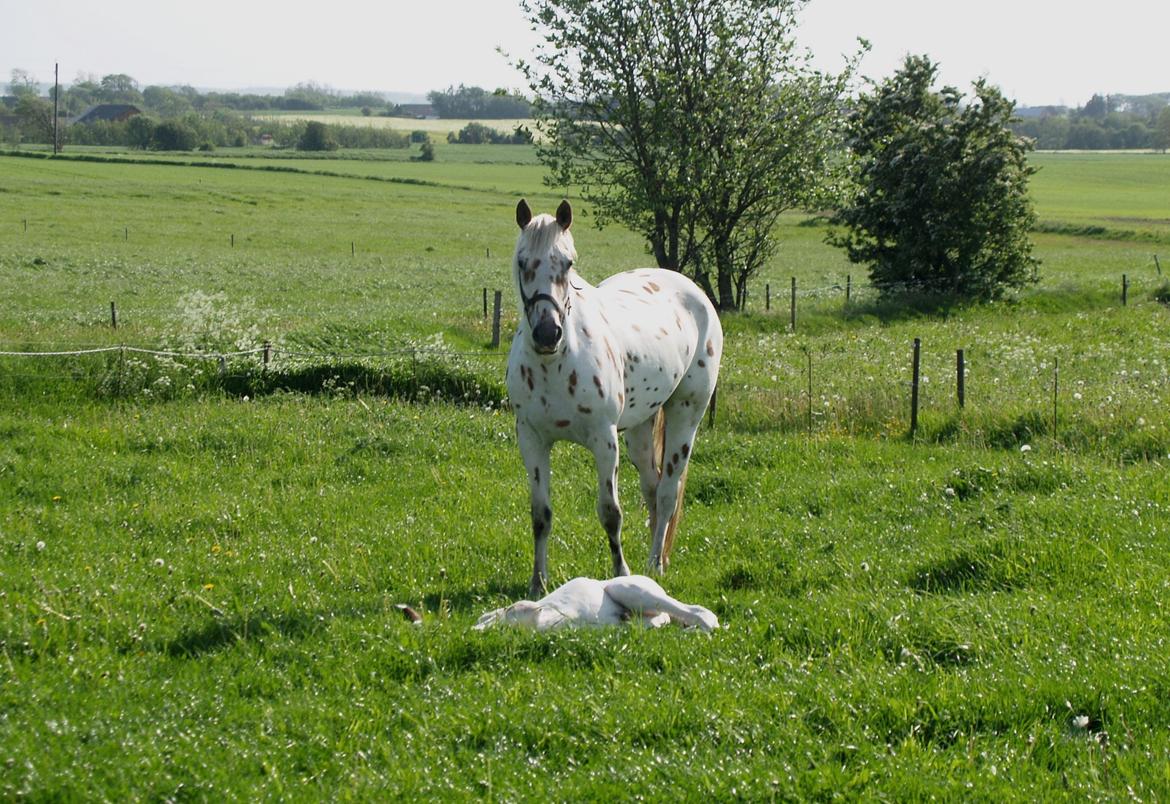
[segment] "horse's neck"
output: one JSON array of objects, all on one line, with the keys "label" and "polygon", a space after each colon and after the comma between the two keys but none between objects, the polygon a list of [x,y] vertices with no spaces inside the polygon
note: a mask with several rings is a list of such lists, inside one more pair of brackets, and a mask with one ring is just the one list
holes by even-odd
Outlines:
[{"label": "horse's neck", "polygon": [[598,317],[599,305],[596,288],[580,277],[573,269],[568,272],[568,300],[571,306],[571,311],[567,317],[566,335],[569,340],[567,344],[569,351],[588,348],[588,342],[593,332],[600,328],[601,322]]}]

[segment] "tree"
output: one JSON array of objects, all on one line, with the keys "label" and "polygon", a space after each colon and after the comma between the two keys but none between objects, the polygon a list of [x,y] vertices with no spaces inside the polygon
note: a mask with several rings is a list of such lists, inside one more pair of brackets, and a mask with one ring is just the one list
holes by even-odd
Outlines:
[{"label": "tree", "polygon": [[965,102],[961,92],[951,87],[932,91],[938,68],[927,57],[910,56],[896,74],[860,98],[848,125],[848,141],[855,163],[856,193],[831,219],[841,229],[831,234],[828,241],[845,249],[850,261],[869,265],[871,282],[885,294],[908,290],[987,300],[1034,279],[1036,260],[1032,258],[1028,232],[1035,219],[1027,188],[1028,177],[1034,172],[1025,159],[1031,143],[1013,134],[1009,127],[1015,105],[981,79],[974,84],[974,98]]},{"label": "tree", "polygon": [[1170,105],[1162,109],[1157,118],[1152,135],[1152,146],[1156,149],[1164,153],[1170,148]]},{"label": "tree", "polygon": [[197,133],[188,125],[183,122],[175,120],[166,120],[154,127],[152,144],[154,149],[168,151],[178,151],[191,150],[195,147],[197,139]]},{"label": "tree", "polygon": [[126,122],[128,146],[145,150],[151,146],[155,137],[155,123],[144,115],[135,115]]},{"label": "tree", "polygon": [[840,92],[850,70],[837,77],[814,72],[794,43],[795,17],[804,0],[606,0],[521,0],[524,13],[544,37],[531,62],[517,61],[535,96],[533,108],[542,137],[537,147],[553,186],[577,186],[596,211],[599,226],[618,221],[645,236],[659,267],[683,271],[695,278],[722,310],[742,304],[746,280],[773,252],[772,227],[781,210],[813,201],[827,183]]},{"label": "tree", "polygon": [[139,90],[137,81],[127,74],[111,74],[104,76],[101,80],[100,98],[103,103],[126,103],[135,104],[142,103],[142,94]]},{"label": "tree", "polygon": [[326,125],[318,121],[311,121],[306,124],[305,130],[298,143],[297,149],[307,151],[332,151],[338,148],[337,142],[332,138]]},{"label": "tree", "polygon": [[178,117],[193,111],[193,105],[189,96],[167,87],[157,86],[148,86],[143,90],[142,95],[143,102],[147,108],[163,117]]},{"label": "tree", "polygon": [[19,99],[29,96],[36,98],[39,94],[39,85],[35,78],[32,74],[25,70],[17,68],[11,71],[11,80],[9,84],[9,90],[11,95]]},{"label": "tree", "polygon": [[15,114],[19,122],[21,136],[24,141],[43,143],[53,143],[53,110],[51,104],[35,95],[26,93],[20,96],[15,109]]}]

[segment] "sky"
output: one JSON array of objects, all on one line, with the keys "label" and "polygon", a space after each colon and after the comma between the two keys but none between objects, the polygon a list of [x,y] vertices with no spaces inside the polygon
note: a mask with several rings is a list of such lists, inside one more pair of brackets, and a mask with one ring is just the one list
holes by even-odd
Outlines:
[{"label": "sky", "polygon": [[[54,63],[59,63],[62,84],[81,77],[125,73],[141,85],[190,85],[202,89],[286,88],[307,81],[342,91],[366,90],[417,94],[460,84],[521,89],[524,82],[498,50],[520,57],[528,54],[537,40],[515,0],[336,0],[304,6],[260,0],[200,0],[188,3],[147,0],[0,0],[0,84],[6,89],[13,69],[23,69],[42,82],[52,82]],[[1093,94],[1170,92],[1166,43],[1170,25],[1170,3],[1165,0],[1116,0],[1104,6],[1068,0],[812,0],[802,13],[797,41],[812,52],[817,67],[837,70],[862,36],[873,46],[862,62],[862,74],[876,80],[890,75],[908,54],[924,54],[940,65],[942,81],[965,90],[979,76],[988,79],[1021,105],[1083,105]]]}]

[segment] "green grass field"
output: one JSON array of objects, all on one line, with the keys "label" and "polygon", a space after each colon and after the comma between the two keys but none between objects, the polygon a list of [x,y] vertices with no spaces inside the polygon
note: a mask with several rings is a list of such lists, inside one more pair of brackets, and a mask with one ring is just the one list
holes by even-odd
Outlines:
[{"label": "green grass field", "polygon": [[[469,631],[479,613],[524,595],[531,559],[526,490],[509,414],[500,408],[504,353],[490,353],[481,289],[507,288],[517,196],[549,211],[558,200],[528,148],[439,145],[436,163],[409,162],[409,154],[316,160],[223,152],[138,164],[0,157],[0,352],[128,346],[219,353],[275,344],[266,372],[255,353],[223,364],[118,352],[50,358],[0,356],[0,795],[7,799],[895,799],[1162,799],[1170,790],[1170,669],[1165,646],[1170,510],[1170,326],[1153,257],[1170,236],[1163,197],[1168,161],[1154,156],[1037,154],[1039,285],[989,308],[922,311],[875,301],[859,270],[823,242],[825,227],[794,214],[780,225],[781,250],[754,286],[748,313],[731,317],[716,425],[701,430],[667,590],[713,609],[728,627],[712,636],[627,629],[543,634]],[[594,473],[584,450],[555,450],[553,577],[605,576],[609,558],[593,509]],[[591,280],[649,262],[639,238],[613,227],[598,232],[583,208],[575,231],[582,273]],[[620,478],[630,565],[641,568],[647,551],[635,473],[624,464]],[[924,342],[922,427],[907,438],[910,341]],[[956,408],[954,349],[968,354],[967,407]],[[799,285],[797,332],[787,331],[791,276]],[[403,620],[398,602],[426,611],[422,628]],[[517,319],[505,292],[505,342]],[[1120,306],[1121,274],[1130,279],[1128,306]]]}]

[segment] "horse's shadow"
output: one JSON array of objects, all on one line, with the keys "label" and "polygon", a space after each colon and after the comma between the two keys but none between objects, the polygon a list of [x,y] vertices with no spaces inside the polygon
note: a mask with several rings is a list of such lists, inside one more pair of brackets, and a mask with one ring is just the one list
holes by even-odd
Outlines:
[{"label": "horse's shadow", "polygon": [[[330,621],[338,619],[368,619],[374,617],[395,617],[393,611],[387,611],[384,598],[380,597],[365,604],[333,609],[300,609],[276,612],[262,609],[244,616],[218,614],[212,618],[200,622],[154,644],[156,652],[175,658],[193,658],[213,653],[238,643],[275,635],[288,639],[300,641],[326,629]],[[444,589],[404,599],[402,603],[413,604],[421,601],[427,617],[443,611],[464,614],[479,614],[486,608],[511,602],[527,597],[527,584],[497,579],[467,587]]]}]

